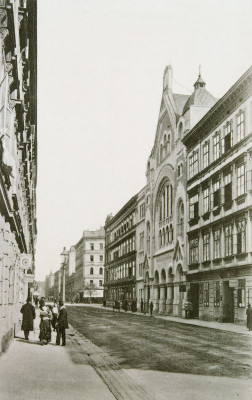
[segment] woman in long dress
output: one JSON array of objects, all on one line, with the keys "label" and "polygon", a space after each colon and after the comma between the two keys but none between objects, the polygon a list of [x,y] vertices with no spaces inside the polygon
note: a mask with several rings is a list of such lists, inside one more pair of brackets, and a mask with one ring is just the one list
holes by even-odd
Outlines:
[{"label": "woman in long dress", "polygon": [[45,344],[49,343],[51,340],[51,320],[52,316],[50,311],[47,306],[43,303],[42,302],[40,309],[40,320],[41,318],[40,327],[40,336],[39,334],[40,341],[42,345]]}]

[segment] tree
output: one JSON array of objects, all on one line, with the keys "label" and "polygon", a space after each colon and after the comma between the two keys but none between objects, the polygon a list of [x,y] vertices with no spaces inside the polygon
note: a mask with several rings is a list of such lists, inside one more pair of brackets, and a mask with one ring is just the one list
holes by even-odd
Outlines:
[{"label": "tree", "polygon": [[84,280],[84,293],[86,292],[88,294],[89,298],[89,302],[91,305],[93,294],[96,292],[97,288],[97,287],[93,282],[87,283],[86,284]]}]

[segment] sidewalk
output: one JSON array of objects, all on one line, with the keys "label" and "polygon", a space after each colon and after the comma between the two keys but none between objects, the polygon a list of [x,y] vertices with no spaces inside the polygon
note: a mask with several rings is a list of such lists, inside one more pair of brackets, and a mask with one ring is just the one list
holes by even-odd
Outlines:
[{"label": "sidewalk", "polygon": [[39,319],[37,315],[35,322],[35,331],[30,333],[28,342],[24,340],[23,332],[18,333],[17,337],[13,340],[9,348],[0,358],[0,369],[1,373],[0,382],[0,400],[25,400],[29,399],[36,400],[78,400],[83,397],[88,400],[101,398],[101,392],[103,400],[114,400],[114,397],[98,375],[88,363],[74,364],[69,356],[68,342],[65,347],[59,346],[54,346],[56,339],[56,333],[52,331],[52,341],[50,344],[43,346],[39,343]]},{"label": "sidewalk", "polygon": [[[192,325],[202,327],[230,332],[248,335],[252,338],[252,331],[250,332],[245,325],[239,325],[232,323],[224,323],[212,321],[207,321],[196,319],[186,319],[179,317],[170,316],[157,314],[153,314],[151,317],[149,313],[145,314],[138,312],[133,312],[129,311],[125,312],[124,310],[116,310],[113,312],[119,312],[142,316],[142,317],[149,318],[156,318],[183,324]],[[98,304],[79,304],[81,303],[73,304],[68,303],[67,306],[80,306],[100,308],[105,309],[103,310],[113,311],[113,309],[109,307],[104,307]]]}]

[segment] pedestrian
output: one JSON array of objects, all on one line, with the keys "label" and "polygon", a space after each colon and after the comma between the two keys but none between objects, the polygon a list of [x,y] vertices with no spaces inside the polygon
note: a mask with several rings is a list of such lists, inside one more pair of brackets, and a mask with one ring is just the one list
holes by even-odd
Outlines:
[{"label": "pedestrian", "polygon": [[51,341],[51,324],[52,314],[49,308],[46,306],[44,301],[41,301],[40,312],[40,320],[41,318],[40,325],[40,333],[39,338],[42,345],[47,344]]},{"label": "pedestrian", "polygon": [[57,325],[57,330],[56,345],[60,345],[60,342],[62,336],[62,346],[65,346],[66,342],[66,336],[65,329],[69,328],[68,327],[68,324],[67,313],[66,309],[64,305],[64,302],[61,300],[59,303],[60,310],[58,315],[57,322],[56,327]]},{"label": "pedestrian", "polygon": [[21,329],[24,331],[25,340],[28,340],[29,338],[29,331],[33,331],[33,321],[35,318],[36,317],[34,305],[30,304],[32,298],[28,297],[25,305],[23,305],[20,311],[23,314],[22,323]]},{"label": "pedestrian", "polygon": [[56,330],[56,326],[58,314],[58,306],[56,301],[55,299],[54,304],[52,308],[52,327],[54,330],[55,332]]},{"label": "pedestrian", "polygon": [[153,307],[153,303],[151,300],[150,307],[150,315],[152,316],[154,305]]},{"label": "pedestrian", "polygon": [[247,327],[249,330],[250,332],[252,329],[252,311],[251,304],[249,303],[246,311],[247,319]]}]

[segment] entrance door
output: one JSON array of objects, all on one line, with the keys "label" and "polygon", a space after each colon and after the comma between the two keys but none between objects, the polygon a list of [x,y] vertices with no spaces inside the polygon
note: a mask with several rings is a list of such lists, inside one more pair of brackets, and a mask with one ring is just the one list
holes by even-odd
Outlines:
[{"label": "entrance door", "polygon": [[192,310],[191,314],[192,318],[199,318],[199,284],[197,283],[191,283],[190,286],[189,294],[188,299],[192,304],[193,309]]},{"label": "entrance door", "polygon": [[229,281],[224,281],[223,284],[223,322],[227,322],[234,323],[234,288],[230,287],[229,286]]}]

